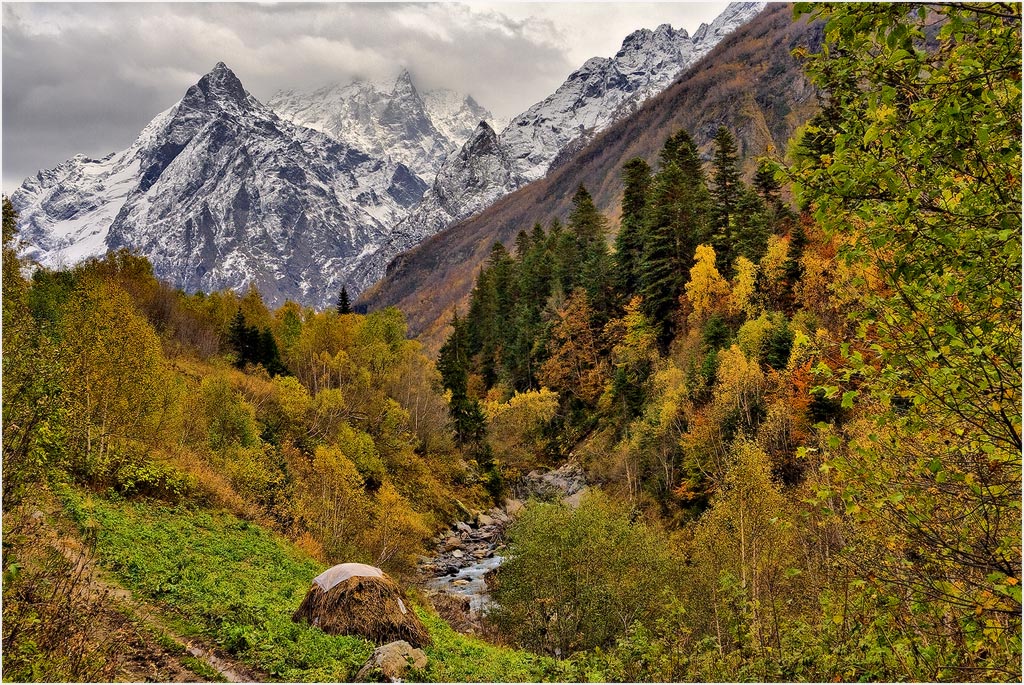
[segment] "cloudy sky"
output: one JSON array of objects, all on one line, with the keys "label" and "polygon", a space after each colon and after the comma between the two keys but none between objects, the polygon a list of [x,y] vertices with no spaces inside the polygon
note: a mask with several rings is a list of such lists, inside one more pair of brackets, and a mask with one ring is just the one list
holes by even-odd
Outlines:
[{"label": "cloudy sky", "polygon": [[727,2],[618,2],[610,3],[526,2],[400,3],[2,3],[2,184],[8,194],[29,174],[55,165],[79,152],[96,157],[127,147],[150,119],[177,101],[189,87],[220,60],[228,64],[255,97],[265,100],[279,89],[306,89],[357,78],[389,79],[406,66],[422,91],[443,86],[471,94],[499,117],[511,117],[547,95],[589,57],[614,55],[624,37],[634,29],[668,23],[691,32],[723,11]]}]

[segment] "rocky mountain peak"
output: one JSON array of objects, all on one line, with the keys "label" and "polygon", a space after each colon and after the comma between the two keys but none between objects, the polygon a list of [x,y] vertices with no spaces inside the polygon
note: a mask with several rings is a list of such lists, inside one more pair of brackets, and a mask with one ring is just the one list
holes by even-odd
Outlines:
[{"label": "rocky mountain peak", "polygon": [[485,121],[480,121],[472,136],[465,144],[460,154],[466,156],[489,155],[498,153],[499,145],[497,134],[489,124]]},{"label": "rocky mountain peak", "polygon": [[728,5],[724,11],[709,24],[702,24],[695,33],[692,42],[697,43],[707,41],[709,36],[713,38],[712,42],[716,43],[723,37],[761,12],[767,4],[766,2],[733,2]]},{"label": "rocky mountain peak", "polygon": [[129,148],[96,161],[81,155],[26,180],[12,196],[26,243],[24,254],[48,266],[66,266],[122,246],[151,259],[156,275],[187,291],[257,286],[268,303],[278,304],[288,297],[319,307],[329,303],[343,283],[350,282],[358,257],[382,242],[388,227],[400,220],[428,187],[402,163],[375,157],[314,130],[290,124],[246,92],[236,75],[222,62],[187,90],[182,100],[152,120]]},{"label": "rocky mountain peak", "polygon": [[493,118],[490,113],[465,94],[443,89],[421,92],[408,69],[403,69],[393,81],[377,83],[359,79],[346,85],[327,86],[311,92],[281,91],[270,100],[270,106],[282,118],[325,133],[337,140],[372,155],[403,163],[416,174],[424,186],[429,185],[446,157],[457,150],[471,136],[478,121]]},{"label": "rocky mountain peak", "polygon": [[403,68],[401,72],[397,77],[392,91],[394,95],[412,95],[419,97],[418,93],[410,73],[407,69]]},{"label": "rocky mountain peak", "polygon": [[[231,69],[223,62],[218,62],[212,70],[203,76],[193,88],[200,92],[206,101],[212,100],[227,99],[237,101],[244,101],[248,95],[241,82]],[[189,98],[189,94],[196,95],[191,87],[184,97]]]}]

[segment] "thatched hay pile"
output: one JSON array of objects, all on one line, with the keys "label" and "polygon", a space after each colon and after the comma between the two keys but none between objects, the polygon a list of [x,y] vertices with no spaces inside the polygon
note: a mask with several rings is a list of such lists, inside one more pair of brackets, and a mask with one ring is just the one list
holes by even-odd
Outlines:
[{"label": "thatched hay pile", "polygon": [[340,564],[329,569],[315,579],[311,588],[293,617],[296,622],[304,621],[328,633],[338,635],[359,635],[379,644],[400,640],[404,640],[414,647],[421,647],[430,643],[430,637],[425,627],[412,610],[403,600],[403,592],[398,584],[377,568],[361,564]]}]

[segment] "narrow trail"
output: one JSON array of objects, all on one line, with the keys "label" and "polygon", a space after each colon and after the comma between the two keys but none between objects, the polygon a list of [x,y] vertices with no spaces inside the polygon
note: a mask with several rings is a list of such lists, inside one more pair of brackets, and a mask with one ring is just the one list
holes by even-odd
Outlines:
[{"label": "narrow trail", "polygon": [[[132,592],[109,580],[93,554],[81,540],[73,535],[51,528],[50,544],[72,565],[74,572],[82,581],[76,590],[87,598],[101,598],[110,602],[125,615],[138,622],[151,633],[164,637],[165,641],[155,640],[155,644],[144,646],[152,648],[151,663],[141,663],[129,658],[124,676],[134,680],[155,679],[167,682],[200,682],[210,680],[179,659],[186,654],[203,662],[224,681],[236,683],[268,681],[269,675],[260,672],[202,641],[180,635],[161,618],[159,608],[134,596]],[[174,648],[168,648],[167,641],[171,642]]]},{"label": "narrow trail", "polygon": [[218,656],[204,647],[194,642],[185,646],[187,652],[194,657],[203,660],[219,673],[226,682],[236,683],[266,681],[267,677],[260,677],[247,667],[232,659]]}]

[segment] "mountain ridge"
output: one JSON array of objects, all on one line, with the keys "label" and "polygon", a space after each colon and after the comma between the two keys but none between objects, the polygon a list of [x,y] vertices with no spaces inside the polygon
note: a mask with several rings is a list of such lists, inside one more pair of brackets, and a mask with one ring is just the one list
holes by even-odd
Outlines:
[{"label": "mountain ridge", "polygon": [[444,159],[466,141],[480,120],[493,120],[494,116],[471,96],[444,89],[419,92],[408,69],[403,69],[391,84],[359,79],[345,85],[334,83],[309,92],[291,90],[279,91],[267,101],[267,105],[282,117],[296,124],[317,130],[372,155],[403,163],[429,185]]},{"label": "mountain ridge", "polygon": [[763,13],[728,36],[670,88],[646,102],[636,113],[608,128],[548,176],[507,195],[477,215],[457,223],[396,258],[387,267],[387,276],[361,295],[357,302],[372,309],[395,305],[405,312],[410,330],[435,353],[444,339],[453,306],[464,305],[478,272],[496,240],[510,246],[519,230],[529,230],[536,221],[546,224],[554,217],[565,218],[576,189],[582,183],[589,189],[601,211],[613,215],[621,194],[620,166],[631,157],[643,157],[653,163],[665,137],[685,127],[706,154],[718,125],[724,124],[736,134],[741,157],[751,157],[771,149],[783,149],[792,132],[816,110],[816,95],[790,51],[801,44],[815,49],[822,37],[820,25],[793,21],[789,5],[770,5]]},{"label": "mountain ridge", "polygon": [[[332,106],[345,101],[335,118],[363,131],[361,146],[293,121],[249,94],[235,74],[221,61],[188,90],[179,102],[153,119],[129,148],[95,161],[81,155],[28,178],[12,196],[27,245],[21,253],[49,267],[66,266],[114,248],[125,247],[151,259],[158,276],[187,291],[257,286],[271,305],[290,298],[315,307],[330,306],[343,285],[354,295],[382,277],[392,258],[449,225],[474,214],[543,173],[610,122],[609,117],[623,116],[645,96],[671,81],[691,57],[759,11],[764,3],[734,3],[713,22],[691,36],[668,25],[632,32],[614,58],[591,58],[552,95],[526,111],[499,132],[478,120],[463,147],[448,149],[445,136],[465,130],[482,110],[472,97],[437,91],[422,97],[406,69],[389,88],[376,84],[321,88],[324,106],[311,113],[298,107],[299,94],[288,100],[296,118],[329,129]],[[387,132],[395,146],[363,137],[367,127]]]},{"label": "mountain ridge", "polygon": [[[645,101],[662,90],[717,44],[725,36],[763,11],[765,2],[733,2],[710,24],[702,24],[691,38],[686,31],[663,24],[654,29],[639,29],[629,34],[614,57],[592,57],[570,74],[556,91],[512,119],[496,138],[500,153],[490,150],[484,160],[477,161],[464,149],[448,157],[420,204],[396,226],[385,245],[367,259],[361,273],[366,287],[386,275],[386,265],[398,255],[445,228],[484,210],[498,199],[542,177],[569,156],[583,147],[596,135],[635,110]],[[479,183],[483,175],[499,185]],[[485,175],[470,167],[489,167]],[[457,205],[443,199],[459,197]]]}]

